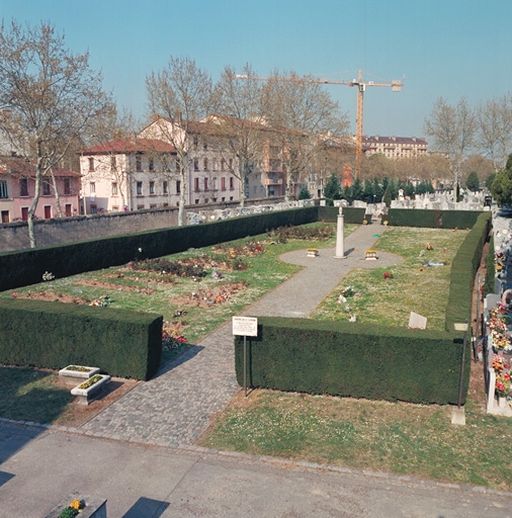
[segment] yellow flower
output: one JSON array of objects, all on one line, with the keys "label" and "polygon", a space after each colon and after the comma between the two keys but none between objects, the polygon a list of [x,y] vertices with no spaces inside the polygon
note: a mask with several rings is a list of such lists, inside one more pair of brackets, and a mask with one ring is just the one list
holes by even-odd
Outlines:
[{"label": "yellow flower", "polygon": [[69,507],[73,509],[79,510],[83,508],[83,503],[82,501],[78,499],[75,499],[70,502]]}]

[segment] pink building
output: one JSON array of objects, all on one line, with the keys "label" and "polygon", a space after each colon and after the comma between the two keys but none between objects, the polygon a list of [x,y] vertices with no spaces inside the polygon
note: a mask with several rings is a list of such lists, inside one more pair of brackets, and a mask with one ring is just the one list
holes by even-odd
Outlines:
[{"label": "pink building", "polygon": [[[19,157],[0,157],[0,223],[7,223],[20,220],[27,220],[29,208],[33,200],[35,188],[35,177],[34,166],[24,159]],[[61,215],[68,217],[79,214],[80,174],[72,171],[59,169],[53,171],[60,200]],[[52,179],[46,178],[42,181],[41,194],[35,215],[39,219],[51,219],[59,215]]]}]

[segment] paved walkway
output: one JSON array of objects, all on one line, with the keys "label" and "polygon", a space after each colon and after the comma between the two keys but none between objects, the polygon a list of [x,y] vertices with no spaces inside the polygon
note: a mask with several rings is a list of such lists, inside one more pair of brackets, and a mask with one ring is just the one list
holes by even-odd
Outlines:
[{"label": "paved walkway", "polygon": [[[206,428],[212,415],[224,409],[239,387],[235,379],[233,345],[231,322],[227,322],[205,338],[200,345],[187,352],[153,379],[139,385],[82,427],[84,431],[94,435],[167,446],[191,445]],[[378,238],[374,236],[385,229],[379,225],[361,226],[345,239],[346,259],[334,259],[334,249],[321,249],[318,258],[307,258],[304,251],[292,252],[284,255],[283,259],[305,267],[298,273],[245,310],[244,315],[255,315],[304,317],[310,314],[316,307],[337,285],[342,277],[352,269],[362,267],[379,267],[399,262],[399,258],[390,254],[382,254],[378,261],[364,261],[364,253]]]},{"label": "paved walkway", "polygon": [[502,518],[511,516],[511,493],[500,493],[454,484],[445,484],[376,472],[320,467],[278,459],[271,460],[239,454],[220,454],[205,451],[151,447],[55,431],[49,432],[0,422],[0,518],[39,518],[72,493],[95,498],[107,498],[108,516],[112,518],[209,518],[213,517],[226,518],[304,518],[309,517],[384,518],[426,517],[437,518]]}]

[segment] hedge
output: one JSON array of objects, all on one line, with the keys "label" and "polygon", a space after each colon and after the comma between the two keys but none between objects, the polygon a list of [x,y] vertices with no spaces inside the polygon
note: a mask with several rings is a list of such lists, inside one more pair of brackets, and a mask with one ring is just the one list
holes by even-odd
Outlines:
[{"label": "hedge", "polygon": [[0,253],[0,291],[11,289],[41,282],[43,274],[47,271],[60,278],[84,272],[97,270],[126,263],[137,258],[152,258],[184,251],[190,248],[198,248],[248,236],[260,234],[270,229],[281,226],[298,225],[318,221],[318,207],[307,207],[303,208],[242,217],[210,223],[142,232],[68,244],[13,252]]},{"label": "hedge", "polygon": [[[458,397],[458,387],[463,338],[452,333],[391,328],[346,322],[333,322],[283,318],[259,317],[258,338],[248,338],[248,386],[291,391],[372,399],[397,400],[420,403],[456,404]],[[235,337],[235,357],[237,382],[243,385],[243,338]],[[462,396],[463,404],[467,394],[470,364],[470,349],[467,341]]]},{"label": "hedge", "polygon": [[495,256],[494,239],[492,235],[489,242],[489,244],[486,259],[486,274],[484,286],[484,295],[490,294],[495,292],[496,288],[496,282],[495,275],[496,271],[495,264]]},{"label": "hedge", "polygon": [[0,305],[0,364],[22,366],[35,366],[43,368],[59,369],[71,364],[96,366],[112,375],[147,380],[157,372],[160,365],[162,317],[157,315],[52,302],[17,300],[1,300]]},{"label": "hedge", "polygon": [[481,260],[483,247],[488,235],[490,229],[491,217],[490,213],[481,213],[473,227],[467,235],[457,252],[453,260],[451,268],[448,301],[445,320],[446,331],[453,331],[453,324],[457,322],[470,322],[471,316],[472,293],[474,284],[474,279]]},{"label": "hedge", "polygon": [[478,217],[482,212],[478,211],[446,210],[403,209],[389,209],[388,215],[383,220],[387,220],[389,225],[394,226],[424,227],[437,228],[452,228],[467,229],[473,227]]},{"label": "hedge", "polygon": [[[343,208],[344,222],[352,224],[362,224],[364,219],[365,213],[365,208],[347,207]],[[336,222],[339,211],[339,207],[320,206],[318,209],[318,220],[328,222]]]}]

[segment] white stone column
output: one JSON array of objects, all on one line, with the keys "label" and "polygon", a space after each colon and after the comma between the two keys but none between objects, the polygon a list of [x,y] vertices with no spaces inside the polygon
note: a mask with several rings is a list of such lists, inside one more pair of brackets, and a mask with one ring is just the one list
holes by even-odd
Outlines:
[{"label": "white stone column", "polygon": [[342,207],[340,204],[339,208],[339,212],[337,218],[337,224],[336,247],[336,251],[335,258],[340,258],[342,259],[346,257],[344,251],[344,217],[342,211]]}]

